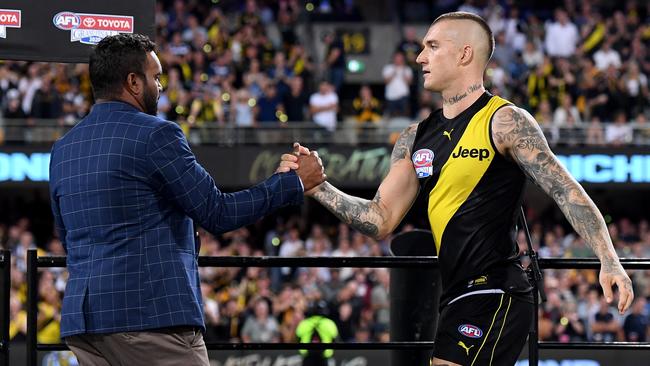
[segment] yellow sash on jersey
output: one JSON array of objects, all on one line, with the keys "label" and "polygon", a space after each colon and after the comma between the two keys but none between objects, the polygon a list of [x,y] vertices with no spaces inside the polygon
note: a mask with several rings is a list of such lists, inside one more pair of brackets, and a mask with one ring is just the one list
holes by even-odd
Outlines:
[{"label": "yellow sash on jersey", "polygon": [[484,107],[473,116],[461,138],[442,168],[438,181],[429,194],[428,209],[429,219],[438,254],[440,254],[443,234],[448,223],[458,209],[467,199],[487,170],[495,156],[495,152],[490,139],[490,120],[497,109],[510,102],[497,96],[493,96]]}]

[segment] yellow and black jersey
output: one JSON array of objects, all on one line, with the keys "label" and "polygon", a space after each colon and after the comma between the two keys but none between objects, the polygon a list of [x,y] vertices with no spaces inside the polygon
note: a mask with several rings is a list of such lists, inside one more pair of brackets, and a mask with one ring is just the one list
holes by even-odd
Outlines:
[{"label": "yellow and black jersey", "polygon": [[525,183],[525,175],[517,165],[500,154],[492,141],[491,122],[494,113],[510,102],[486,92],[478,100],[452,120],[445,118],[441,110],[437,110],[419,124],[414,143],[412,159],[427,205],[428,215],[439,258],[443,287],[443,304],[464,293],[497,291],[522,292],[530,291],[530,287],[517,258],[518,250],[515,239],[515,225]]}]

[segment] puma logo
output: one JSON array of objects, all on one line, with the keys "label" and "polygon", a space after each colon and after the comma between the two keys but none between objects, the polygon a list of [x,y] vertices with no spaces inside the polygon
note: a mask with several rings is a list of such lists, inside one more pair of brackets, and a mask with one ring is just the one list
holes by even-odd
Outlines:
[{"label": "puma logo", "polygon": [[451,133],[452,133],[454,129],[453,128],[449,131],[443,131],[443,136],[449,137],[448,138],[451,142]]},{"label": "puma logo", "polygon": [[457,344],[465,350],[467,354],[468,357],[469,355],[470,349],[475,346],[473,345],[469,346],[469,347],[462,341],[458,341],[458,343]]}]

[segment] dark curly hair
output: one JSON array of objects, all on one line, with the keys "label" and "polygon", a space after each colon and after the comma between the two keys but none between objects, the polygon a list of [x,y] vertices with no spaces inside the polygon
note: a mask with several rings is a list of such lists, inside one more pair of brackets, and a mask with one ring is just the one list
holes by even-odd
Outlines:
[{"label": "dark curly hair", "polygon": [[147,36],[139,34],[117,34],[119,35],[110,36],[103,38],[96,46],[93,52],[90,56],[89,65],[89,71],[95,99],[109,99],[120,94],[122,88],[122,84],[129,73],[135,73],[145,78],[145,69],[147,53],[155,50],[155,43],[150,40]]}]

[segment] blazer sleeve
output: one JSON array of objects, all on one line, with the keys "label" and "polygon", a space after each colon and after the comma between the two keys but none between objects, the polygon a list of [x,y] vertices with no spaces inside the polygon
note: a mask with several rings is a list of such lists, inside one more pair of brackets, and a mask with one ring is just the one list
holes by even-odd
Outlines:
[{"label": "blazer sleeve", "polygon": [[[66,239],[67,231],[64,224],[61,214],[58,197],[56,194],[55,185],[56,183],[51,180],[49,186],[50,191],[50,195],[51,209],[53,214],[55,226],[59,236],[59,238],[66,253],[67,253],[67,246]],[[53,172],[52,165],[56,163],[52,159],[50,162],[50,176],[53,177]],[[56,148],[56,142],[53,146],[51,156],[54,156],[54,152]]]},{"label": "blazer sleeve", "polygon": [[149,173],[149,179],[162,194],[183,209],[185,213],[207,230],[213,233],[219,233],[229,231],[254,222],[278,208],[293,204],[303,204],[303,188],[299,176],[294,172],[274,174],[262,182],[248,189],[232,193],[223,193],[217,188],[213,179],[196,160],[180,127],[173,123],[168,122],[152,131],[147,144],[147,161]]}]

